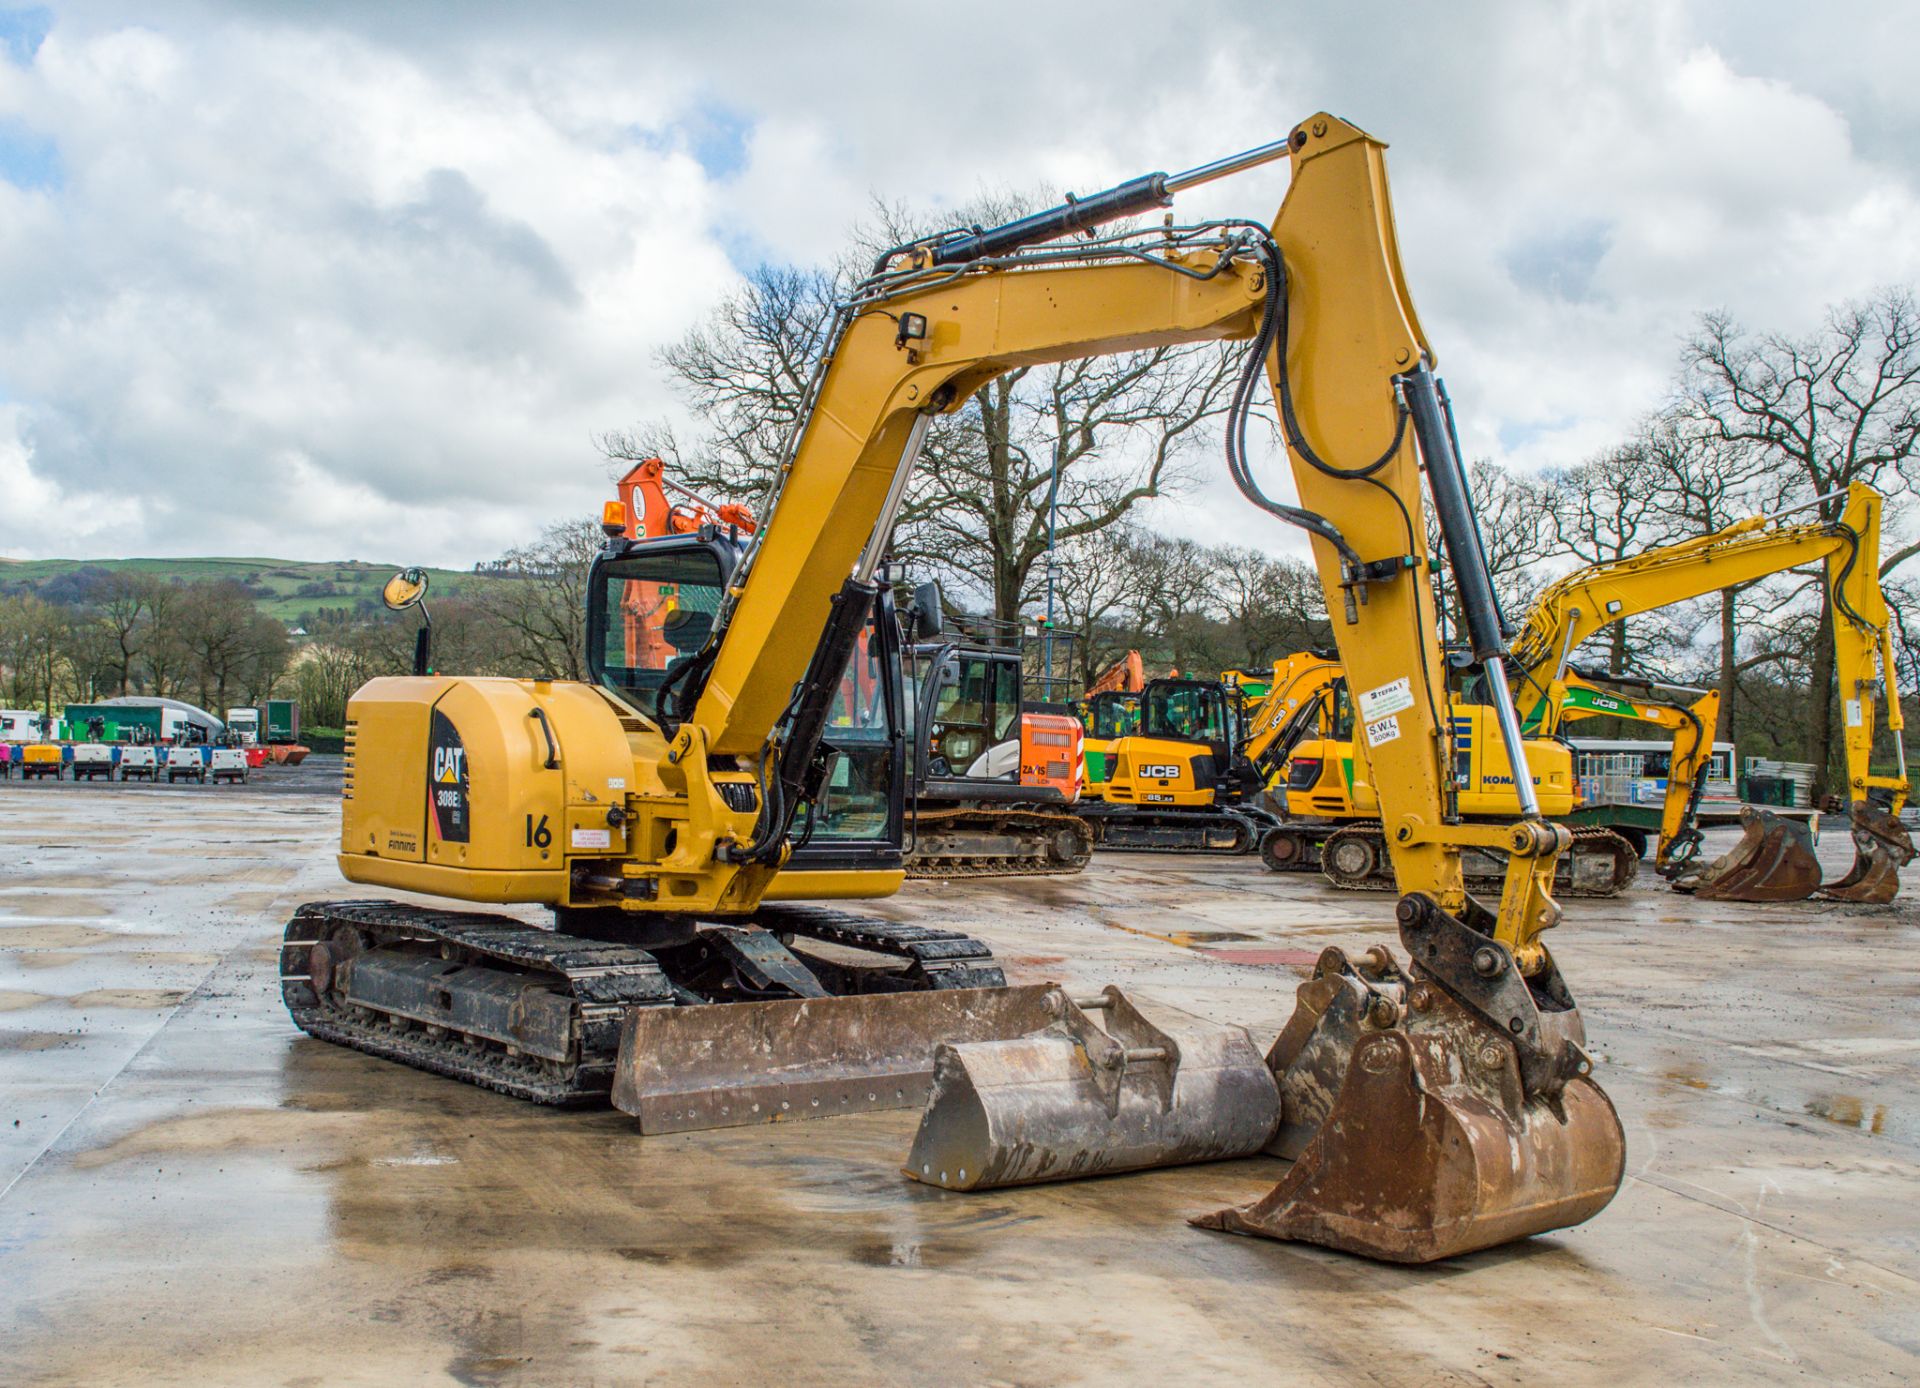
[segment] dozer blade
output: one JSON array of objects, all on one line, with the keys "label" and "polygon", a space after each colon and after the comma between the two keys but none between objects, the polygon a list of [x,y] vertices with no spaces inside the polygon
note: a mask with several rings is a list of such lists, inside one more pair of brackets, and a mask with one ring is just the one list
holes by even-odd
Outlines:
[{"label": "dozer blade", "polygon": [[1843,878],[1819,890],[1820,898],[1856,903],[1881,904],[1893,901],[1899,889],[1899,869],[1913,860],[1916,850],[1911,837],[1896,815],[1863,802],[1854,804],[1851,811],[1851,834],[1856,850],[1855,864]]},{"label": "dozer blade", "polygon": [[[904,1170],[916,1180],[952,1189],[977,1190],[1251,1155],[1264,1147],[1279,1116],[1279,1093],[1244,1028],[1216,1025],[1173,1008],[1135,1003],[1110,986],[1097,998],[1076,1002],[1054,989],[1045,1028],[1021,1039],[944,1045],[937,1052],[932,1093]],[[1104,1030],[1088,1013],[1104,1014]]]},{"label": "dozer blade", "polygon": [[1703,868],[1697,876],[1675,885],[1708,900],[1767,902],[1804,900],[1820,887],[1821,874],[1809,826],[1804,820],[1787,818],[1750,806],[1741,809],[1742,838],[1731,850]]},{"label": "dozer blade", "polygon": [[935,1045],[945,1041],[977,1042],[1028,1034],[1048,1023],[1050,984],[1014,987],[914,991],[628,1010],[623,1022],[612,1094],[614,1106],[638,1118],[642,1133],[656,1134],[920,1106],[925,1101],[933,1075]]}]

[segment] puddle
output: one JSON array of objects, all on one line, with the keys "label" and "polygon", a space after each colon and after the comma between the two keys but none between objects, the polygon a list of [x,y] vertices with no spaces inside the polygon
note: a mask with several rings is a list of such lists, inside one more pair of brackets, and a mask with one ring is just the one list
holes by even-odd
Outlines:
[{"label": "puddle", "polygon": [[91,990],[68,997],[65,1001],[72,1008],[101,1007],[141,1009],[169,1007],[177,1005],[189,995],[190,990],[178,989],[120,989],[109,988]]},{"label": "puddle", "polygon": [[126,943],[130,937],[116,932],[78,924],[11,926],[0,923],[0,950],[82,949],[105,943]]},{"label": "puddle", "polygon": [[1877,1135],[1884,1133],[1889,1111],[1884,1105],[1869,1103],[1855,1096],[1847,1095],[1824,1095],[1808,1100],[1804,1106],[1806,1112],[1841,1126],[1857,1129]]},{"label": "puddle", "polygon": [[75,1168],[90,1169],[130,1160],[144,1160],[163,1155],[180,1156],[203,1155],[270,1147],[284,1149],[296,1143],[306,1149],[346,1138],[361,1128],[360,1120],[354,1116],[305,1114],[277,1109],[228,1108],[164,1119],[145,1125],[104,1145],[78,1152],[74,1158]]},{"label": "puddle", "polygon": [[82,1038],[74,1034],[42,1031],[0,1031],[0,1052],[35,1052],[53,1049],[66,1045],[80,1043]]}]

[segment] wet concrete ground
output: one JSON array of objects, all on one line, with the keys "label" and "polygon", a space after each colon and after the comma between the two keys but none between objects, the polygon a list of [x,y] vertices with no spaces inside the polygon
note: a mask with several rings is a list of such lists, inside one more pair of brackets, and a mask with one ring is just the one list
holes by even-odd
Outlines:
[{"label": "wet concrete ground", "polygon": [[[1612,1206],[1583,1227],[1419,1270],[1187,1228],[1185,1216],[1263,1193],[1282,1168],[1264,1159],[969,1197],[931,1190],[896,1175],[916,1119],[903,1113],[641,1140],[621,1114],[549,1112],[308,1040],[284,1018],[273,974],[280,923],[301,900],[352,895],[330,860],[336,815],[325,762],[239,788],[0,785],[0,1383],[1103,1383],[1788,1381],[1910,1384],[1920,1370],[1920,870],[1894,908],[1709,905],[1674,896],[1650,878],[1617,902],[1573,902],[1554,942],[1627,1129],[1629,1179]],[[1103,857],[1079,879],[912,887],[883,913],[969,929],[994,943],[1015,981],[1117,982],[1272,1037],[1317,949],[1389,939],[1389,901],[1267,875],[1257,861]],[[1837,872],[1850,854],[1837,832],[1822,847]]]}]

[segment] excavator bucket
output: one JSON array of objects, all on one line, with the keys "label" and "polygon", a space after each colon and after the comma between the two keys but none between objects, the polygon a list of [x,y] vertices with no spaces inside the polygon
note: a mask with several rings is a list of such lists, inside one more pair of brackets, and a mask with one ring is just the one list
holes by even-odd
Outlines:
[{"label": "excavator bucket", "polygon": [[1808,823],[1751,806],[1741,809],[1742,838],[1734,847],[1691,877],[1676,880],[1676,888],[1710,900],[1767,902],[1804,900],[1820,887],[1821,873]]},{"label": "excavator bucket", "polygon": [[943,1041],[980,1042],[1027,1034],[1046,1026],[1053,1015],[1051,984],[1013,987],[894,992],[680,1007],[633,1007],[624,1017],[612,1093],[614,1106],[638,1118],[642,1133],[653,1134],[836,1116],[859,1112],[912,1107],[925,1103],[934,1071],[934,1048]]},{"label": "excavator bucket", "polygon": [[916,1180],[950,1189],[977,1190],[1251,1155],[1265,1146],[1279,1117],[1279,1093],[1245,1029],[1213,1024],[1177,1009],[1131,1000],[1110,986],[1100,996],[1076,1002],[1056,988],[1049,997],[1046,1025],[1019,1039],[941,1045],[936,1056],[932,1092],[903,1171]]},{"label": "excavator bucket", "polygon": [[1856,802],[1851,809],[1851,834],[1856,850],[1856,860],[1851,870],[1838,881],[1822,888],[1818,894],[1824,899],[1880,905],[1892,901],[1898,892],[1899,870],[1914,859],[1916,849],[1910,834],[1895,814],[1863,802]]},{"label": "excavator bucket", "polygon": [[1528,1095],[1513,1039],[1436,985],[1401,974],[1388,951],[1376,948],[1356,967],[1339,950],[1328,950],[1300,992],[1300,1006],[1269,1056],[1284,1108],[1270,1151],[1296,1159],[1277,1187],[1256,1202],[1196,1218],[1194,1225],[1237,1233],[1316,1243],[1390,1262],[1428,1262],[1580,1223],[1608,1204],[1624,1174],[1624,1139],[1618,1118],[1605,1094],[1582,1073],[1552,1096]]}]

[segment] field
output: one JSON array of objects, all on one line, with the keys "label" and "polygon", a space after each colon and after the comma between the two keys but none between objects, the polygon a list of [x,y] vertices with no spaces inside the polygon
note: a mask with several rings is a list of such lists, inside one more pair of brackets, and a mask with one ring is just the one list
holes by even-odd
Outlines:
[{"label": "field", "polygon": [[[0,594],[23,590],[36,592],[60,577],[84,569],[140,572],[166,581],[195,582],[229,579],[249,587],[263,613],[291,623],[303,614],[330,609],[351,609],[364,599],[376,600],[382,585],[401,566],[357,561],[310,562],[258,557],[209,557],[162,559],[0,561]],[[452,596],[487,579],[469,572],[430,568],[432,594],[438,597]]]}]

